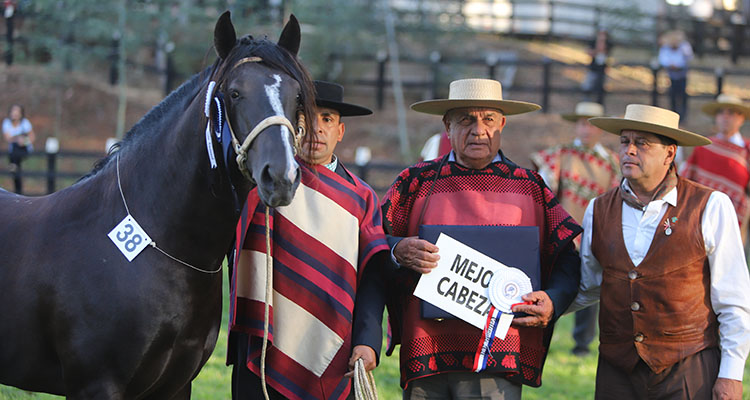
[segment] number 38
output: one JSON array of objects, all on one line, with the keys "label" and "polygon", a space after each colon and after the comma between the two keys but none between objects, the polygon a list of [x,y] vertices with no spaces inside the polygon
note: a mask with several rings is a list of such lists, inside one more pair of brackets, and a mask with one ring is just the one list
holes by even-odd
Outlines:
[{"label": "number 38", "polygon": [[[125,230],[117,233],[116,237],[119,242],[124,242],[124,246],[127,251],[130,252],[134,251],[136,248],[143,240],[142,236],[139,234],[133,234],[134,228],[132,224],[125,224],[124,226]],[[129,240],[128,238],[132,235],[132,236]]]}]

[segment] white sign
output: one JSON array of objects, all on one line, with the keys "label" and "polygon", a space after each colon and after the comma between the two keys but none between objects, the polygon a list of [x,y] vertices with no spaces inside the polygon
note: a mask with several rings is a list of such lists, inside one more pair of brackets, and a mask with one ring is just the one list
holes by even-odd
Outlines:
[{"label": "white sign", "polygon": [[128,260],[130,262],[146,247],[153,241],[151,239],[129,213],[108,235],[108,236]]},{"label": "white sign", "polygon": [[[510,268],[499,262],[446,235],[441,233],[435,245],[440,249],[438,266],[429,273],[421,276],[414,293],[418,297],[480,329],[484,329],[492,303],[489,294],[490,283],[495,274],[506,275],[509,270],[515,270],[521,272],[527,281],[529,279],[523,272],[514,268]],[[504,338],[505,333],[499,328],[494,337]],[[517,292],[518,298],[526,293]],[[525,283],[519,287],[527,288]],[[530,292],[531,285],[529,281],[528,286]],[[505,324],[511,321],[502,320]],[[496,304],[497,309],[503,310]]]}]

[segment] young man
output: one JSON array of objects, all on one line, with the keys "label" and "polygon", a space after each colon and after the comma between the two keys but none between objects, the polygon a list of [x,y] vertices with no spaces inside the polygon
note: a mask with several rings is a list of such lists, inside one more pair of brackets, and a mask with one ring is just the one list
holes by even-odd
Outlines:
[{"label": "young man", "polygon": [[680,175],[684,177],[725,193],[729,196],[733,203],[740,226],[740,231],[744,242],[747,246],[748,224],[750,217],[750,145],[743,137],[740,132],[741,127],[750,113],[750,107],[743,103],[741,99],[727,94],[720,94],[715,100],[704,105],[701,110],[714,118],[716,134],[711,137],[712,144],[696,148],[685,163],[680,168]]},{"label": "young man", "polygon": [[581,247],[582,268],[580,292],[570,311],[600,300],[600,352],[596,384],[596,399],[651,398],[741,399],[743,370],[750,346],[750,281],[732,202],[725,194],[678,176],[673,163],[677,146],[698,146],[712,143],[704,137],[679,128],[679,115],[669,110],[645,105],[632,104],[627,106],[624,118],[592,118],[591,123],[620,136],[620,168],[624,178],[622,184],[590,202],[583,219],[584,231]]},{"label": "young man", "polygon": [[[394,259],[400,267],[390,282],[389,312],[394,344],[400,343],[401,382],[405,399],[464,398],[521,399],[521,384],[538,386],[555,319],[566,309],[575,296],[579,280],[579,259],[571,240],[582,231],[561,206],[536,172],[521,168],[505,157],[500,149],[502,131],[506,123],[506,116],[538,110],[539,105],[503,99],[501,82],[485,79],[463,79],[450,83],[449,98],[419,102],[411,106],[414,111],[441,116],[453,150],[439,159],[416,164],[402,172],[386,194],[382,208],[386,232],[394,236],[391,241]],[[483,330],[457,319],[442,320],[423,318],[420,312],[421,300],[412,294],[419,277],[435,268],[439,257],[437,246],[417,237],[419,225],[460,225],[477,227],[488,226],[538,226],[541,264],[541,289],[527,294],[523,298],[528,304],[513,305],[512,311],[529,314],[515,319],[504,340],[495,339],[489,349],[487,367],[477,373],[473,367]]]},{"label": "young man", "polygon": [[[588,118],[605,116],[602,104],[589,102],[581,102],[576,105],[574,113],[563,114],[562,118],[575,124],[576,139],[571,143],[556,146],[531,154],[532,162],[546,183],[555,194],[565,210],[578,222],[582,221],[585,209],[590,200],[619,184],[619,171],[617,155],[599,143],[603,130],[589,123]],[[596,330],[598,310],[597,304],[575,313],[573,336],[575,343],[572,353],[578,356],[589,355],[589,345],[593,341]]]},{"label": "young man", "polygon": [[[271,399],[345,399],[350,393],[350,372],[356,359],[362,358],[366,369],[371,370],[376,366],[382,338],[381,322],[384,303],[380,270],[387,261],[388,253],[376,195],[368,185],[348,171],[334,154],[335,147],[343,138],[346,128],[340,117],[371,114],[369,109],[343,102],[343,86],[315,80],[317,110],[312,132],[300,151],[301,181],[291,205],[271,210],[273,272],[273,298],[270,308],[269,346],[265,361],[265,375]],[[230,363],[234,364],[232,390],[233,399],[263,399],[260,372],[264,317],[266,270],[265,210],[256,193],[251,191],[237,232],[247,232],[233,275],[230,315]]]}]

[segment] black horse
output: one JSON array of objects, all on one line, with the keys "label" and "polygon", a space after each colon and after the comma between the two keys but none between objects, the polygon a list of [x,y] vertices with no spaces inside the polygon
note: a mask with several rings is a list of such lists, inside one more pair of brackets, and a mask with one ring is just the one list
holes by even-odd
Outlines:
[{"label": "black horse", "polygon": [[[28,390],[64,395],[72,399],[189,399],[192,382],[214,349],[219,330],[222,292],[221,263],[231,244],[243,201],[256,181],[261,198],[269,207],[289,204],[299,182],[299,171],[292,152],[296,131],[288,119],[310,121],[314,97],[310,77],[296,58],[300,37],[299,25],[292,15],[277,44],[247,36],[238,40],[227,12],[215,24],[214,42],[219,58],[212,67],[190,79],[147,114],[127,134],[119,149],[105,158],[91,174],[69,188],[45,197],[24,197],[0,190],[0,383]],[[228,152],[247,153],[245,157],[224,157],[229,134],[226,130],[220,139],[214,132],[224,116],[231,132],[239,135]],[[136,221],[154,242],[129,262],[124,255],[146,240],[131,222]],[[128,214],[133,219],[113,231]],[[207,109],[213,122],[207,133]]]}]

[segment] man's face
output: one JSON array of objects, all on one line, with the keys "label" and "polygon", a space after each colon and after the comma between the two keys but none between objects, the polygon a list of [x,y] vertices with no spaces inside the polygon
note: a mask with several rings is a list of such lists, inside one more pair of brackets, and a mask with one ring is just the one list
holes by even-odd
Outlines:
[{"label": "man's face", "polygon": [[592,147],[598,143],[603,131],[599,128],[591,124],[588,120],[589,119],[584,117],[580,118],[576,121],[576,135],[578,139],[582,142],[583,146],[588,147]]},{"label": "man's face", "polygon": [[718,132],[727,136],[739,131],[740,128],[745,121],[744,115],[738,111],[727,108],[720,108],[715,115],[715,122]]},{"label": "man's face", "polygon": [[452,148],[455,152],[458,163],[469,168],[478,169],[486,167],[499,151],[501,142],[501,132],[507,120],[500,110],[489,108],[476,108],[463,108],[451,110],[446,113],[443,119]]},{"label": "man's face", "polygon": [[316,117],[313,123],[313,137],[307,145],[305,151],[301,154],[306,161],[312,164],[329,164],[332,160],[334,151],[336,146],[343,138],[345,130],[345,126],[340,120],[340,116],[339,112],[333,109],[321,107],[316,107]]},{"label": "man's face", "polygon": [[620,166],[622,175],[630,182],[648,188],[655,187],[663,180],[674,158],[677,145],[663,145],[658,136],[650,133],[632,130],[622,130],[620,136]]}]

